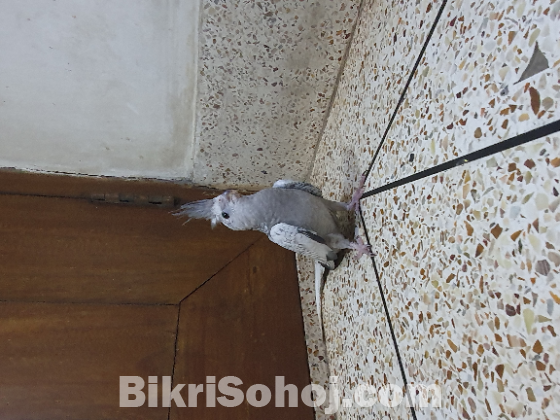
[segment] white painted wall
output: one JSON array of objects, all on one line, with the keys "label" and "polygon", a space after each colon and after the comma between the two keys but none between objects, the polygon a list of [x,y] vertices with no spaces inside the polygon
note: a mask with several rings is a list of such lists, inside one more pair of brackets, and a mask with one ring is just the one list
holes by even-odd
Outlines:
[{"label": "white painted wall", "polygon": [[290,0],[257,2],[245,0],[0,0],[0,167],[79,174],[180,179],[207,186],[257,188],[267,186],[279,178],[303,180],[309,172],[340,66],[357,14],[359,0]]},{"label": "white painted wall", "polygon": [[192,146],[194,127],[197,63],[198,0],[0,0],[0,167],[6,167],[102,175],[160,177],[189,177],[192,170]]}]

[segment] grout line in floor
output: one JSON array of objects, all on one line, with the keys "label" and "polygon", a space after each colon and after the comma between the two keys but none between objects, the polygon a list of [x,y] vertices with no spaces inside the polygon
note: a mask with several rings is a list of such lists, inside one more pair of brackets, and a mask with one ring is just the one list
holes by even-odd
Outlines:
[{"label": "grout line in floor", "polygon": [[437,15],[425,41],[414,65],[413,66],[396,106],[383,135],[374,155],[368,168],[364,173],[366,179],[367,179],[379,154],[389,132],[396,117],[403,102],[410,84],[414,77],[418,67],[422,59],[435,30],[443,13],[443,11],[447,3],[447,0],[443,0]]},{"label": "grout line in floor", "polygon": [[418,180],[432,176],[444,171],[478,160],[539,139],[555,133],[560,132],[560,119],[546,125],[518,135],[511,138],[448,161],[390,183],[366,192],[362,195],[362,199],[369,197],[400,186],[414,182]]},{"label": "grout line in floor", "polygon": [[[375,273],[376,279],[383,305],[385,314],[387,318],[387,323],[389,327],[399,367],[402,377],[405,389],[405,393],[413,420],[417,420],[416,413],[408,389],[408,383],[401,355],[398,347],[398,343],[396,337],[392,323],[391,318],[379,275],[374,256],[371,256],[371,259]],[[371,246],[370,237],[360,208],[360,217],[366,238],[367,243]]]}]

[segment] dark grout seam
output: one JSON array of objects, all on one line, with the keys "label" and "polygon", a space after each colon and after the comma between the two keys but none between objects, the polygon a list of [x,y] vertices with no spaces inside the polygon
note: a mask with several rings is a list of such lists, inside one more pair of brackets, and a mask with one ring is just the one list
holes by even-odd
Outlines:
[{"label": "dark grout seam", "polygon": [[[427,37],[415,62],[392,115],[387,126],[385,131],[368,168],[364,173],[366,180],[369,175],[378,156],[400,108],[404,100],[407,91],[416,73],[420,63],[430,42],[448,1],[443,0]],[[416,414],[408,389],[408,382],[398,344],[392,323],[390,314],[375,261],[375,256],[371,258],[386,317],[397,358],[398,363],[404,384],[412,418],[417,420]],[[369,236],[361,209],[359,214],[368,244],[371,245]],[[364,199],[369,192],[362,195]]]},{"label": "dark grout seam", "polygon": [[560,131],[560,120],[559,120],[540,127],[476,151],[462,156],[419,172],[412,175],[384,185],[375,189],[368,191],[363,194],[362,199],[384,192],[415,181],[435,175],[447,170],[484,158],[547,136],[556,133]]},{"label": "dark grout seam", "polygon": [[359,28],[359,24],[364,6],[365,0],[361,0],[351,34],[346,46],[335,81],[332,94],[327,107],[320,132],[317,139],[311,161],[312,163],[304,179],[309,180],[312,174],[315,160],[318,152],[319,146],[321,142],[330,117],[331,112],[337,95],[341,79],[345,69],[355,35]]},{"label": "dark grout seam", "polygon": [[437,15],[425,41],[403,89],[401,95],[385,131],[368,168],[364,173],[366,180],[369,175],[378,156],[395,119],[404,100],[407,91],[413,79],[430,41],[441,17],[444,9],[447,3],[447,0],[443,0]]},{"label": "dark grout seam", "polygon": [[[404,366],[400,352],[392,323],[391,318],[379,274],[375,261],[375,257],[373,255],[371,259],[376,277],[376,281],[381,295],[383,305],[393,344],[396,354],[399,367],[405,387],[405,393],[413,420],[417,420],[416,413],[408,389],[408,383],[406,374],[404,368]],[[367,243],[371,246],[370,238],[366,226],[361,209],[359,212],[361,221],[365,234]]]},{"label": "dark grout seam", "polygon": [[[501,142],[433,167],[367,192],[363,194],[362,199],[372,196],[427,177],[435,175],[443,171],[466,164],[470,162],[484,158],[547,136],[555,133],[560,132],[560,120],[559,120]],[[400,370],[402,375],[411,412],[413,419],[417,419],[408,388],[408,383],[389,312],[386,300],[375,261],[375,256],[371,258],[384,309],[387,319]],[[360,217],[367,242],[371,247],[369,233],[361,209],[359,210]]]}]

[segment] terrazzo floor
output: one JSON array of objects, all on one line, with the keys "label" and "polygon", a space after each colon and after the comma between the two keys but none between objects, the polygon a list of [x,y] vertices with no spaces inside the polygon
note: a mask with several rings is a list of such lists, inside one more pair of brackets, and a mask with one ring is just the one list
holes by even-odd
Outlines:
[{"label": "terrazzo floor", "polygon": [[[346,419],[560,419],[560,286],[559,282],[560,249],[560,2],[551,0],[513,1],[363,1],[358,22],[309,181],[323,189],[324,197],[347,201],[361,173],[367,171],[367,188],[358,225],[378,256],[355,261],[350,255],[328,276],[323,295],[324,320],[326,343],[322,340],[315,311],[312,262],[297,257],[312,382],[325,386],[329,376],[337,376],[341,403],[337,414],[325,414],[324,406],[316,408],[316,417]],[[368,404],[353,399],[368,384]],[[384,392],[392,385],[410,393],[401,396]]]}]

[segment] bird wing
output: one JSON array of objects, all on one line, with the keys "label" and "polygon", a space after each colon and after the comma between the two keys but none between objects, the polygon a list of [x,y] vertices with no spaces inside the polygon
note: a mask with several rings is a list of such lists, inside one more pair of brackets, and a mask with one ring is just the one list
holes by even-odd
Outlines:
[{"label": "bird wing", "polygon": [[318,188],[308,183],[288,180],[279,180],[274,183],[272,188],[295,189],[301,190],[313,195],[317,196],[322,198],[322,191]]},{"label": "bird wing", "polygon": [[334,269],[334,261],[338,255],[325,243],[325,240],[314,232],[303,228],[283,223],[278,223],[271,228],[268,236],[271,241],[289,250],[309,257],[318,262],[327,268]]}]

